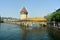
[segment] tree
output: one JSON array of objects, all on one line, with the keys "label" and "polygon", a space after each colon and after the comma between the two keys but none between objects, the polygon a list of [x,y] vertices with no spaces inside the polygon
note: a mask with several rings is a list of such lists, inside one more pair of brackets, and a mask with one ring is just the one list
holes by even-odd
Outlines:
[{"label": "tree", "polygon": [[53,24],[55,24],[55,26],[59,26],[60,18],[60,8],[58,9],[54,12],[49,15],[45,16],[46,20],[47,18],[48,23]]},{"label": "tree", "polygon": [[51,16],[51,21],[60,22],[60,11],[56,11],[52,17]]},{"label": "tree", "polygon": [[54,12],[44,17],[45,19],[46,17],[47,21],[51,21],[60,22],[60,8],[58,9]]},{"label": "tree", "polygon": [[51,21],[51,19],[54,14],[54,11],[53,13],[43,17],[47,19],[47,21]]}]

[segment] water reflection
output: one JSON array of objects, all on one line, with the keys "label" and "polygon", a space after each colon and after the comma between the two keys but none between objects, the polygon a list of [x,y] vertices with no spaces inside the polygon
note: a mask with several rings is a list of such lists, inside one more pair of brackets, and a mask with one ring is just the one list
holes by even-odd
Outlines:
[{"label": "water reflection", "polygon": [[26,27],[18,25],[10,24],[8,24],[2,23],[0,29],[0,40],[53,40],[49,35],[47,31],[47,28],[45,27],[36,28],[30,29],[26,29]]},{"label": "water reflection", "polygon": [[22,37],[22,40],[26,40],[27,32],[28,32],[25,27],[21,27],[22,33],[21,31],[22,35],[21,33]]},{"label": "water reflection", "polygon": [[29,30],[22,28],[22,40],[53,40],[49,35],[46,30],[48,29],[45,27],[41,27],[39,28],[34,28],[30,30],[31,29],[27,29]]}]

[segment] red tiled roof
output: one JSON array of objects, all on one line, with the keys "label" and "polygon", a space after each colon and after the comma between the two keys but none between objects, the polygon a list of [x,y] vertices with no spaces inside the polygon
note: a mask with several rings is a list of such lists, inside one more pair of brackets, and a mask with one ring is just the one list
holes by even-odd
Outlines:
[{"label": "red tiled roof", "polygon": [[23,7],[21,11],[21,15],[23,11],[23,14],[28,14],[28,13],[25,7]]}]

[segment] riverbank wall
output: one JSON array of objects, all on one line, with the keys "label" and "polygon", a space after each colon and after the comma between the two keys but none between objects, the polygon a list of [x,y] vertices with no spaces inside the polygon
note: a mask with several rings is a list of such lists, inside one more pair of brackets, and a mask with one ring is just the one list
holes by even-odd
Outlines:
[{"label": "riverbank wall", "polygon": [[6,23],[11,24],[15,24],[20,25],[20,22],[3,22]]}]

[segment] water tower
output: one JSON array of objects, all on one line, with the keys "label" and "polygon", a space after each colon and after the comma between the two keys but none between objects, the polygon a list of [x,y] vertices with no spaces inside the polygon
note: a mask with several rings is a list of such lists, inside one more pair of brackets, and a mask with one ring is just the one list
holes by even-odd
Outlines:
[{"label": "water tower", "polygon": [[20,19],[22,20],[28,17],[27,16],[28,13],[25,7],[23,7],[20,13]]}]

